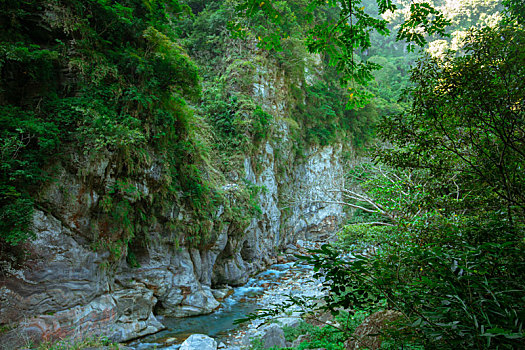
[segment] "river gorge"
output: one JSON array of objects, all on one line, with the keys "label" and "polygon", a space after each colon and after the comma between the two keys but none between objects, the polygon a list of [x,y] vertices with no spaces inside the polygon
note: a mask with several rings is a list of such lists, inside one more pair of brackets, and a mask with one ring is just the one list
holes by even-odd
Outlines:
[{"label": "river gorge", "polygon": [[[104,335],[115,341],[121,342],[155,333],[165,328],[157,318],[186,317],[210,313],[220,305],[213,293],[215,289],[225,286],[240,286],[250,282],[250,277],[274,263],[278,252],[298,240],[325,237],[334,231],[341,219],[342,205],[322,203],[339,194],[327,191],[341,180],[342,167],[339,148],[331,146],[312,150],[296,169],[285,177],[278,178],[275,171],[279,164],[275,158],[273,146],[268,142],[259,155],[263,168],[256,174],[248,157],[244,163],[244,177],[266,189],[259,196],[261,215],[253,219],[241,237],[230,232],[227,225],[220,225],[214,243],[204,249],[175,247],[166,237],[162,230],[152,230],[146,247],[133,251],[139,266],[131,267],[124,261],[114,263],[110,254],[93,250],[86,236],[76,234],[89,224],[92,228],[99,219],[90,215],[100,199],[96,189],[72,174],[65,167],[60,170],[60,185],[54,183],[44,192],[52,210],[35,212],[33,225],[36,235],[30,246],[31,258],[24,267],[12,267],[6,261],[0,289],[0,313],[2,321],[17,326],[1,335],[7,350],[28,341],[48,340],[92,334]],[[176,206],[164,214],[191,225],[191,214]],[[100,181],[111,182],[111,169],[106,162],[97,163]],[[147,186],[155,175],[155,170],[145,169],[141,186]],[[287,206],[285,214],[281,208],[285,197]]]},{"label": "river gorge", "polygon": [[[270,52],[260,49],[254,40],[233,40],[220,32],[221,44],[225,51],[216,66],[202,56],[206,50],[192,50],[193,59],[173,42],[163,57],[172,65],[175,90],[155,90],[149,100],[173,99],[152,109],[159,115],[150,118],[142,107],[124,107],[125,115],[134,114],[145,121],[135,131],[126,129],[132,121],[105,120],[106,112],[97,113],[93,126],[79,122],[75,142],[66,142],[39,165],[46,176],[31,193],[34,204],[28,218],[29,238],[18,246],[23,254],[12,248],[0,262],[0,348],[7,350],[44,341],[81,338],[90,335],[107,337],[115,342],[125,342],[157,333],[165,328],[163,322],[208,314],[236,298],[235,294],[224,302],[218,291],[232,286],[239,293],[254,276],[276,263],[278,254],[300,241],[321,240],[332,234],[343,221],[345,214],[340,192],[349,162],[355,155],[351,144],[342,139],[352,134],[331,121],[317,125],[310,113],[325,113],[308,95],[327,80],[325,66],[320,55],[305,53],[297,72],[286,68]],[[62,23],[69,23],[69,5],[46,6],[35,10],[48,25],[69,38],[72,34]],[[166,45],[164,34],[150,28],[143,30],[141,37],[154,45]],[[66,84],[82,73],[72,64],[64,68],[59,83]],[[87,107],[72,108],[89,116],[91,101]],[[110,135],[111,130],[129,130],[129,134]],[[52,41],[57,32],[44,32]],[[192,59],[199,63],[203,79]],[[105,133],[92,140],[90,134]],[[161,74],[161,67],[157,67],[153,74]],[[66,45],[76,46],[74,39]]]},{"label": "river gorge", "polygon": [[[193,334],[203,334],[214,338],[218,344],[222,343],[224,348],[249,347],[252,341],[261,338],[265,333],[258,328],[265,322],[275,322],[286,325],[293,324],[298,324],[304,311],[298,307],[290,307],[287,312],[275,317],[264,317],[236,325],[235,321],[245,318],[248,314],[253,313],[258,309],[266,309],[280,306],[289,301],[288,295],[296,298],[307,297],[320,297],[322,294],[320,290],[320,282],[313,278],[311,266],[296,261],[275,264],[268,267],[268,269],[253,276],[245,285],[228,290],[218,309],[211,314],[186,318],[166,318],[161,321],[166,327],[164,331],[127,343],[128,347],[138,350],[157,348],[158,349],[177,349],[183,341]],[[304,250],[297,249],[296,253],[304,253]],[[291,254],[286,257],[296,260]]]}]

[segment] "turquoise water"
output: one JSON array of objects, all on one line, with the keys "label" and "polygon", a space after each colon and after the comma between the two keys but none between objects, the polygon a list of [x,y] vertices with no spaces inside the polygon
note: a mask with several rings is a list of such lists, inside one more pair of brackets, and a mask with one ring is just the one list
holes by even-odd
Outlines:
[{"label": "turquoise water", "polygon": [[291,263],[271,265],[269,269],[258,274],[252,278],[243,286],[235,288],[233,294],[226,298],[221,304],[221,308],[211,314],[184,318],[166,318],[161,321],[168,328],[158,333],[143,338],[128,345],[138,350],[155,349],[178,349],[179,345],[174,345],[166,346],[165,341],[169,338],[176,338],[180,343],[191,334],[196,334],[196,333],[209,335],[219,341],[228,338],[228,334],[242,325],[235,325],[234,321],[245,316],[258,308],[257,300],[264,292],[268,283],[276,283],[287,274],[291,274],[306,269],[307,265],[295,265]]}]

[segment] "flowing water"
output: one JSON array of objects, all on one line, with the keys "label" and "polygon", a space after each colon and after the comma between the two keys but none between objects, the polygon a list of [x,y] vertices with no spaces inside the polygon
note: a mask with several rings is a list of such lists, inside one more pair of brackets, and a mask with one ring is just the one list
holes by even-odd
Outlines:
[{"label": "flowing water", "polygon": [[257,303],[259,297],[270,287],[279,283],[283,278],[290,278],[307,270],[309,266],[302,264],[285,263],[272,265],[266,270],[253,277],[243,286],[235,288],[232,294],[223,301],[220,308],[212,314],[182,318],[165,318],[161,321],[168,329],[144,338],[127,345],[137,350],[155,349],[176,349],[181,345],[166,345],[173,344],[173,339],[179,344],[191,334],[205,334],[214,338],[219,342],[228,338],[230,334],[241,326],[233,324],[236,319],[244,318],[248,314],[260,307]]}]

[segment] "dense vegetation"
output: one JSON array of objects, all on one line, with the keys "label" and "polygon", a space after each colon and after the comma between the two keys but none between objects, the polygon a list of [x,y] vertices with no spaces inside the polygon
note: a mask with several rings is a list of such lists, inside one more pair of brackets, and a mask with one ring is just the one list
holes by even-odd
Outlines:
[{"label": "dense vegetation", "polygon": [[[213,240],[211,226],[221,205],[226,211],[221,219],[233,224],[239,233],[258,209],[255,196],[261,189],[247,182],[233,193],[223,189],[224,173],[239,166],[245,154],[254,154],[281,122],[291,130],[299,157],[305,147],[343,142],[360,148],[375,136],[374,122],[383,117],[377,129],[380,141],[371,158],[349,173],[349,188],[341,190],[356,209],[337,246],[326,245],[309,259],[326,278],[326,307],[333,312],[343,309],[352,314],[388,308],[400,313],[396,326],[384,331],[393,345],[448,349],[465,348],[517,348],[523,345],[525,274],[524,234],[525,216],[525,130],[524,101],[525,95],[524,6],[520,0],[448,1],[331,1],[75,0],[5,0],[0,6],[0,259],[14,254],[30,236],[33,209],[54,210],[40,193],[59,180],[60,168],[72,168],[101,195],[95,210],[100,223],[89,238],[94,248],[110,250],[115,261],[128,256],[129,265],[137,264],[128,250],[147,241],[149,227],[163,226],[170,242],[204,246]],[[260,105],[252,86],[260,68],[277,67],[284,75],[286,110],[272,114]],[[194,221],[183,230],[176,215],[169,216],[169,203],[178,203],[192,213]],[[137,185],[145,178],[144,169],[154,169],[160,162],[162,170],[147,191]],[[114,183],[103,183],[96,165],[106,161]],[[412,44],[424,47],[416,52]]]},{"label": "dense vegetation", "polygon": [[[522,304],[525,287],[523,174],[523,93],[524,31],[521,26],[511,25],[471,31],[465,41],[465,54],[459,57],[447,56],[442,59],[427,57],[420,60],[412,75],[412,106],[406,113],[385,119],[381,126],[381,136],[393,144],[377,152],[378,159],[383,165],[370,165],[353,174],[365,192],[348,195],[370,209],[371,216],[358,218],[366,223],[347,226],[342,234],[343,243],[340,248],[324,247],[312,261],[330,276],[328,303],[330,308],[365,309],[376,310],[385,306],[400,312],[399,326],[387,332],[389,338],[404,344],[410,343],[428,348],[462,348],[469,349],[504,348],[513,349],[523,345],[523,325],[525,321]],[[353,260],[341,259],[340,250],[352,252]],[[361,255],[372,246],[374,252]],[[380,226],[367,225],[370,219]]]},{"label": "dense vegetation", "polygon": [[174,196],[176,191],[188,193],[211,191],[199,174],[197,166],[205,157],[205,151],[194,141],[194,116],[186,101],[199,99],[200,86],[197,68],[177,42],[170,26],[171,21],[184,12],[185,7],[175,1],[159,2],[128,1],[124,2],[90,1],[28,1],[2,1],[1,96],[2,105],[1,122],[2,167],[0,192],[1,252],[17,245],[29,237],[33,204],[46,205],[36,201],[39,188],[53,179],[54,167],[76,152],[80,155],[85,177],[93,177],[88,165],[105,155],[117,168],[114,174],[118,181],[104,192],[99,208],[101,215],[107,216],[108,228],[100,233],[102,243],[110,245],[116,242],[125,246],[145,222],[146,213],[158,203],[158,198],[148,198],[133,185],[131,179],[138,169],[151,163],[152,152],[156,152],[168,165],[162,181],[164,190],[159,196]]},{"label": "dense vegetation", "polygon": [[[251,154],[257,169],[256,154],[259,147],[276,135],[276,125],[285,124],[292,134],[298,158],[307,147],[338,142],[361,145],[371,138],[370,123],[378,113],[361,114],[345,109],[349,93],[338,85],[341,75],[333,68],[322,69],[325,59],[312,57],[303,45],[309,25],[305,17],[297,12],[305,5],[301,1],[282,3],[282,10],[290,14],[286,27],[290,34],[283,42],[284,51],[262,51],[256,47],[272,24],[260,16],[244,22],[235,12],[236,1],[104,1],[14,0],[1,3],[0,98],[1,103],[0,216],[0,257],[23,256],[23,244],[32,236],[31,224],[35,207],[55,215],[78,234],[86,238],[95,249],[109,250],[115,262],[127,256],[131,266],[137,263],[129,252],[147,243],[150,229],[161,230],[167,240],[174,244],[206,245],[214,239],[212,224],[220,207],[226,210],[219,221],[232,224],[232,229],[241,235],[250,218],[259,212],[256,196],[263,189],[243,181],[234,189],[224,190],[225,174],[241,170],[243,158]],[[285,110],[275,113],[263,108],[253,92],[257,71],[273,69],[282,77]],[[58,190],[66,202],[83,191],[85,186],[97,194],[96,206],[88,215],[95,219],[90,223],[75,223],[75,216],[63,217],[60,207],[49,201],[49,193]],[[315,13],[318,22],[326,21],[338,14],[336,10],[328,8]],[[79,192],[64,180],[64,173],[72,173],[81,180]],[[191,222],[181,222],[179,212],[191,213]],[[236,23],[246,30],[241,33],[233,27]],[[290,170],[282,167],[280,174]]]},{"label": "dense vegetation", "polygon": [[[211,177],[206,174],[212,172],[209,128],[205,119],[191,107],[202,98],[202,87],[197,65],[190,58],[180,42],[181,23],[191,16],[191,8],[177,1],[114,1],[96,0],[84,1],[26,0],[20,1],[3,1],[0,6],[1,28],[0,68],[1,72],[0,99],[1,103],[0,124],[1,169],[0,174],[0,255],[13,253],[31,234],[32,211],[35,205],[47,211],[55,211],[39,195],[44,187],[57,181],[62,167],[72,168],[102,196],[93,215],[103,219],[97,227],[88,229],[94,247],[109,249],[117,260],[126,255],[127,247],[135,237],[147,238],[148,227],[154,227],[159,213],[167,212],[169,203],[180,203],[189,207],[196,221],[192,228],[170,238],[174,244],[183,241],[193,244],[204,244],[210,237],[209,223],[222,203],[226,206],[225,220],[244,225],[247,218],[258,211],[252,198],[258,189],[246,184],[245,188],[229,196],[220,190],[221,178]],[[161,170],[149,192],[138,186],[143,181],[145,169],[152,169],[160,164]],[[169,231],[178,231],[176,217],[160,223]],[[111,174],[97,174],[97,164],[105,161]],[[254,115],[263,119],[268,117],[254,108]],[[111,184],[102,182],[108,175],[115,180]]]},{"label": "dense vegetation", "polygon": [[[513,1],[503,2],[507,6],[503,17],[487,10],[502,10],[500,3],[487,1],[440,8],[454,31],[451,37],[424,36],[422,40],[403,33],[397,36],[412,39],[417,43],[431,42],[424,53],[399,55],[406,46],[394,40],[373,39],[386,45],[363,44],[358,35],[350,36],[352,47],[362,48],[361,59],[374,54],[373,60],[386,66],[390,72],[394,66],[407,67],[414,60],[409,82],[401,83],[408,88],[397,113],[386,114],[379,125],[379,143],[373,152],[372,161],[364,161],[349,174],[348,188],[342,190],[350,206],[356,208],[351,223],[342,230],[339,243],[325,246],[306,259],[315,265],[319,277],[324,277],[327,294],[323,308],[338,314],[343,311],[357,314],[385,309],[396,310],[398,317],[378,335],[387,340],[385,347],[437,349],[515,349],[525,346],[523,299],[525,291],[525,204],[523,195],[525,150],[524,77],[525,52],[523,48],[525,37],[523,5]],[[402,29],[408,26],[398,19],[411,13],[402,11],[384,14]],[[373,83],[361,89],[376,92],[381,102],[389,93]],[[335,24],[333,36],[345,37],[346,33]],[[377,72],[378,77],[384,82],[394,75],[382,76],[386,72]],[[353,329],[347,329],[345,339],[352,336]],[[337,43],[327,49],[328,55],[334,51]]]}]

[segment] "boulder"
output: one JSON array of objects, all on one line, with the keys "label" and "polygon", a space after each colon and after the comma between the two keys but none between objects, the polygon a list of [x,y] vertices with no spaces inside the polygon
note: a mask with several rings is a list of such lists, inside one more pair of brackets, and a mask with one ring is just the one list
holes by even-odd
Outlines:
[{"label": "boulder", "polygon": [[298,251],[298,247],[294,244],[288,244],[286,247],[286,252],[289,253],[294,253]]},{"label": "boulder", "polygon": [[295,328],[298,327],[302,320],[300,317],[282,317],[277,319],[277,322],[283,326]]},{"label": "boulder", "polygon": [[263,348],[266,349],[274,347],[279,347],[279,348],[287,346],[284,334],[284,332],[281,327],[276,324],[272,324],[264,329],[264,335],[262,336]]},{"label": "boulder", "polygon": [[330,323],[328,322],[333,322],[333,315],[328,311],[318,311],[313,314],[309,314],[305,317],[305,321],[308,323],[318,327],[323,327]]},{"label": "boulder", "polygon": [[292,343],[292,348],[296,348],[298,347],[304,342],[310,341],[310,335],[308,334],[302,334],[304,335],[299,335]]},{"label": "boulder", "polygon": [[221,301],[233,293],[233,289],[231,288],[222,288],[220,289],[213,289],[211,290],[212,294],[216,300]]},{"label": "boulder", "polygon": [[193,334],[182,343],[180,350],[217,350],[217,342],[212,338],[206,335],[200,334]]}]

